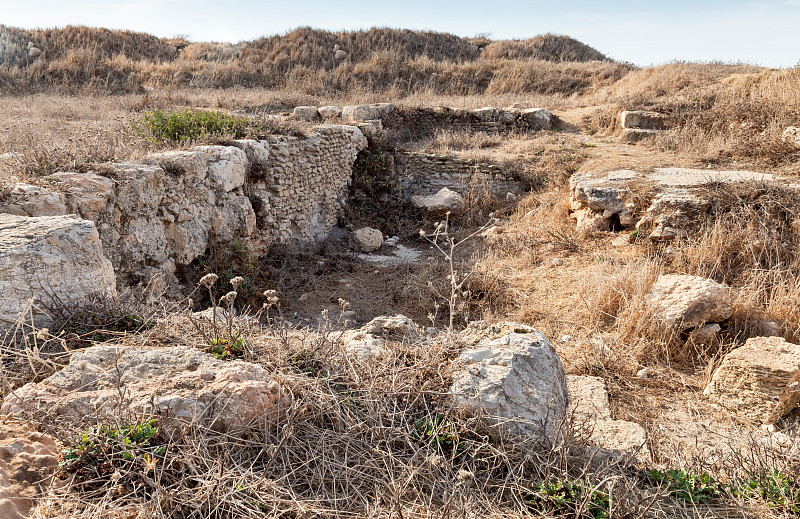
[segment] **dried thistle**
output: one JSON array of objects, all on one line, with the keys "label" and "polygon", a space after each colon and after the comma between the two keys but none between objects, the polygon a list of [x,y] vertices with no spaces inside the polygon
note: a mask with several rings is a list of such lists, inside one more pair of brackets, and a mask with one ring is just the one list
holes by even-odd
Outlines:
[{"label": "dried thistle", "polygon": [[236,291],[231,291],[227,293],[220,299],[220,304],[228,306],[232,305],[238,294]]},{"label": "dried thistle", "polygon": [[234,290],[238,290],[239,286],[245,282],[244,278],[240,276],[236,276],[230,280],[230,283]]},{"label": "dried thistle", "polygon": [[218,279],[219,279],[217,275],[213,273],[209,273],[202,277],[199,282],[199,285],[206,286],[204,287],[209,288],[215,284]]}]

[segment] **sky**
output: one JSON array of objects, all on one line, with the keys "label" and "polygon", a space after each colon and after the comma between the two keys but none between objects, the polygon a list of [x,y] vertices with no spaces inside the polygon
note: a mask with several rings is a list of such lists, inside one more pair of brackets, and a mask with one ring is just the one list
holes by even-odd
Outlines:
[{"label": "sky", "polygon": [[462,36],[488,35],[492,39],[520,39],[546,33],[565,34],[586,43],[614,59],[643,66],[679,60],[740,62],[773,67],[792,67],[800,63],[800,0],[743,1],[625,0],[616,2],[552,0],[397,0],[390,2],[377,0],[116,0],[112,2],[97,0],[36,0],[31,2],[0,0],[0,25],[25,28],[82,25],[141,31],[165,37],[183,35],[194,41],[236,42],[289,31],[304,26],[332,30],[354,30],[375,27],[388,27],[449,32]]}]

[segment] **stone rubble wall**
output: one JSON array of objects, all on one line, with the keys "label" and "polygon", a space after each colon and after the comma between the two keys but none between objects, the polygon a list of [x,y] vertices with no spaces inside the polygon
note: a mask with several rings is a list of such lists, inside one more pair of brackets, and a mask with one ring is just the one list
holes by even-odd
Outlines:
[{"label": "stone rubble wall", "polygon": [[522,185],[514,175],[498,165],[486,163],[439,154],[408,152],[398,152],[394,154],[394,173],[400,181],[404,195],[409,198],[417,195],[428,196],[434,194],[445,187],[466,197],[469,193],[487,193],[491,196],[502,197],[510,192],[519,194]]},{"label": "stone rubble wall", "polygon": [[516,108],[500,109],[489,107],[475,110],[443,108],[432,109],[420,108],[413,109],[395,108],[382,118],[385,129],[397,132],[400,139],[415,139],[433,136],[438,131],[445,130],[477,132],[500,134],[546,130],[552,129],[556,119],[551,112],[542,108],[520,109]]},{"label": "stone rubble wall", "polygon": [[187,265],[207,251],[209,245],[243,239],[255,253],[263,253],[271,244],[310,240],[322,236],[334,226],[343,206],[357,154],[368,145],[359,129],[352,126],[321,126],[316,133],[305,138],[276,137],[263,141],[241,140],[230,146],[199,146],[187,151],[172,151],[153,155],[142,161],[103,165],[103,176],[93,173],[57,173],[48,178],[54,187],[32,186],[18,182],[0,204],[0,212],[29,217],[73,213],[95,223],[107,257],[111,260],[119,282],[124,285],[150,281],[155,275],[168,285],[176,284],[175,273],[178,265]]}]

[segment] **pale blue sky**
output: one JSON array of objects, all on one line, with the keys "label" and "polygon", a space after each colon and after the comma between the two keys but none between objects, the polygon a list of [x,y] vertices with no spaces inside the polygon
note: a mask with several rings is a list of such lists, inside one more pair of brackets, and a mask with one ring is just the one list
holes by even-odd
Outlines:
[{"label": "pale blue sky", "polygon": [[377,0],[307,0],[303,1],[211,0],[117,0],[112,2],[97,0],[0,0],[0,24],[25,28],[62,26],[72,24],[120,28],[149,32],[161,36],[187,35],[194,41],[240,41],[288,31],[301,25],[333,30],[368,28],[373,26],[436,30],[467,36],[488,32],[493,39],[524,38],[548,32],[571,35],[614,58],[643,65],[679,60],[706,61],[712,60],[739,61],[776,67],[794,66],[800,62],[800,0],[743,1],[627,0],[617,2],[520,0],[399,0],[388,2]]}]

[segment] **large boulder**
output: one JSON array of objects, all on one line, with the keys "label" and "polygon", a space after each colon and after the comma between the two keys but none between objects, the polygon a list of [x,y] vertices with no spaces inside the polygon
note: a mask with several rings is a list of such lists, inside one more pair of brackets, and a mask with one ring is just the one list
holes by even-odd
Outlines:
[{"label": "large boulder", "polygon": [[49,320],[46,307],[81,304],[88,295],[99,294],[114,295],[116,288],[115,274],[111,262],[106,258],[94,223],[76,216],[22,217],[3,213],[0,217],[0,292],[2,299],[0,306],[0,325],[15,321],[33,303],[32,310],[37,324],[45,325]]},{"label": "large boulder", "polygon": [[35,501],[52,482],[54,473],[58,467],[59,446],[53,438],[47,435],[31,431],[20,424],[10,421],[0,419],[0,516],[4,519],[26,519]]},{"label": "large boulder", "polygon": [[379,119],[380,115],[378,109],[370,105],[349,105],[343,107],[341,115],[344,120],[351,121],[363,121]]},{"label": "large boulder", "polygon": [[224,361],[190,347],[142,348],[99,345],[73,354],[67,367],[39,383],[29,383],[7,396],[0,411],[22,416],[28,413],[40,413],[74,422],[96,417],[111,416],[123,409],[147,415],[167,414],[172,417],[223,429],[239,427],[261,420],[276,421],[289,403],[279,386],[261,366],[243,361]]},{"label": "large boulder", "polygon": [[665,324],[685,330],[707,323],[714,323],[724,321],[732,315],[733,309],[731,301],[730,289],[726,286],[712,280],[690,275],[661,275],[651,288],[647,295],[647,301],[654,308],[656,317]]},{"label": "large boulder", "polygon": [[350,238],[350,244],[355,250],[366,253],[372,252],[380,248],[383,244],[383,235],[381,231],[370,227],[364,227],[353,232]]},{"label": "large boulder", "polygon": [[429,218],[436,219],[443,218],[448,212],[452,216],[456,216],[462,212],[466,207],[466,203],[464,199],[460,194],[445,187],[436,193],[428,196],[418,195],[412,197],[412,204],[426,213]]},{"label": "large boulder", "polygon": [[704,391],[704,395],[733,414],[746,418],[760,424],[772,424],[800,405],[800,345],[792,344],[779,337],[756,337],[748,340],[745,345],[734,350],[726,355]]},{"label": "large boulder", "polygon": [[476,344],[462,351],[457,360],[458,368],[453,377],[453,382],[450,390],[455,403],[471,409],[480,411],[512,431],[526,436],[555,438],[559,427],[565,416],[569,400],[566,379],[561,359],[544,335],[529,327],[512,323],[489,327],[480,333]]},{"label": "large boulder", "polygon": [[246,152],[234,146],[199,146],[194,149],[203,154],[208,162],[208,176],[211,181],[213,188],[220,189],[226,192],[242,187],[244,183],[249,165]]},{"label": "large boulder", "polygon": [[635,423],[612,418],[607,388],[604,380],[600,377],[567,375],[567,383],[570,401],[570,410],[573,414],[576,425],[580,428],[585,428],[591,443],[601,449],[603,454],[634,456],[640,460],[649,460],[650,454],[647,445],[647,436],[643,427]]},{"label": "large boulder", "polygon": [[526,109],[522,112],[524,120],[531,130],[548,130],[552,129],[554,116],[549,110],[542,108],[533,108],[529,109]]}]

